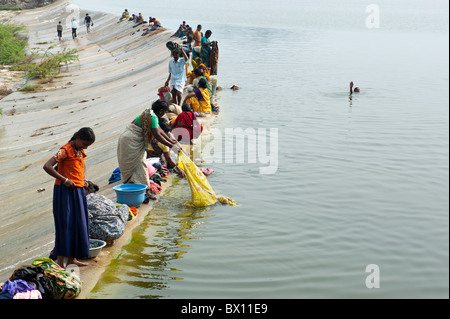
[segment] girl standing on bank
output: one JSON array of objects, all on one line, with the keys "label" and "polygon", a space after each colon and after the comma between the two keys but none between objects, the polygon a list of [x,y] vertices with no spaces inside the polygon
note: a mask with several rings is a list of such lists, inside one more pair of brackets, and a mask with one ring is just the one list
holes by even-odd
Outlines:
[{"label": "girl standing on bank", "polygon": [[[57,257],[57,263],[64,268],[64,257],[69,257],[66,266],[72,263],[79,266],[86,266],[89,264],[78,261],[77,258],[87,258],[89,255],[89,243],[88,214],[85,187],[87,185],[85,181],[85,160],[86,154],[84,150],[88,148],[95,140],[95,134],[91,128],[84,127],[74,134],[70,141],[60,148],[58,152],[46,162],[43,168],[47,173],[56,179],[54,187],[53,198],[53,212],[55,224],[55,247],[53,252]],[[53,167],[57,164],[57,168]]]}]

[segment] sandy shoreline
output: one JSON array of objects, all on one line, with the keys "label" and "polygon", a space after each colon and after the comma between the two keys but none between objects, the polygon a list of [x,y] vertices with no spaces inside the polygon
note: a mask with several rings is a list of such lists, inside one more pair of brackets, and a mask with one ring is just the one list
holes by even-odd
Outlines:
[{"label": "sandy shoreline", "polygon": [[[96,134],[96,142],[87,151],[87,178],[100,186],[100,194],[115,200],[115,194],[111,187],[121,183],[107,184],[113,170],[118,167],[116,151],[118,137],[129,122],[156,99],[157,90],[167,79],[169,53],[165,45],[173,31],[164,29],[148,36],[140,36],[141,32],[132,35],[132,24],[127,22],[117,23],[120,12],[116,15],[88,10],[96,25],[88,35],[84,26],[80,25],[78,40],[71,40],[69,28],[65,27],[63,34],[64,41],[59,44],[56,34],[56,24],[61,21],[65,24],[78,9],[69,0],[61,0],[46,7],[23,11],[14,17],[12,21],[28,26],[29,48],[45,49],[54,44],[54,50],[59,51],[65,48],[78,48],[80,61],[69,65],[52,83],[44,84],[38,92],[27,93],[15,92],[0,100],[0,106],[5,114],[0,121],[0,197],[0,205],[4,208],[0,213],[0,248],[0,281],[6,281],[14,269],[37,258],[46,257],[53,246],[54,232],[52,209],[52,192],[54,180],[43,171],[42,166],[81,126],[91,126]],[[81,268],[80,275],[83,282],[83,290],[78,298],[84,298],[95,285],[104,270],[121,247],[129,241],[132,231],[151,210],[152,203],[140,206],[137,218],[127,223],[125,234],[110,247],[104,249],[95,261],[90,261],[90,266]],[[78,14],[83,17],[86,11],[80,9]],[[45,192],[36,192],[40,188],[46,188]],[[170,180],[162,186],[170,187]]]}]

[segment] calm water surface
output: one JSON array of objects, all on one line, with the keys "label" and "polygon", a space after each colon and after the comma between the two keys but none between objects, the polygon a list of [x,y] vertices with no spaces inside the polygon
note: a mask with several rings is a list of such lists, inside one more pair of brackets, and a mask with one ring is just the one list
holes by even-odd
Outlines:
[{"label": "calm water surface", "polygon": [[[208,178],[216,193],[231,197],[239,203],[238,207],[218,206],[199,209],[186,208],[182,204],[191,197],[186,180],[179,181],[157,205],[118,257],[90,297],[95,298],[448,298],[449,241],[448,206],[449,181],[448,8],[447,1],[380,1],[380,29],[366,28],[366,5],[358,1],[258,1],[258,10],[253,10],[255,1],[233,1],[224,4],[220,1],[207,1],[215,9],[196,11],[178,1],[170,12],[161,4],[142,4],[138,1],[127,2],[128,10],[160,18],[166,26],[175,29],[182,20],[213,30],[212,40],[218,40],[220,45],[219,85],[226,89],[218,92],[221,111],[213,126],[222,133],[227,128],[278,129],[278,168],[275,174],[263,175],[259,170],[265,163],[227,163],[223,161],[198,164],[216,171]],[[78,1],[81,7],[120,13],[124,9],[121,1]],[[365,284],[368,264],[377,264],[380,270],[380,289],[368,289]],[[349,97],[348,84],[352,79],[362,92]],[[238,91],[227,90],[234,83],[242,88]],[[224,136],[223,145],[230,139]]]}]

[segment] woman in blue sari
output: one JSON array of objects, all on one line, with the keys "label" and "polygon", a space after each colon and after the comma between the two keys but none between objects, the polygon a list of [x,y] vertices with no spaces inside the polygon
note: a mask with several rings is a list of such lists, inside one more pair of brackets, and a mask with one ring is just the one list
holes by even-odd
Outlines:
[{"label": "woman in blue sari", "polygon": [[205,36],[201,39],[201,49],[200,56],[203,62],[207,67],[211,67],[210,63],[211,45],[214,43],[210,41],[209,38],[212,34],[212,30],[208,30],[205,32]]}]

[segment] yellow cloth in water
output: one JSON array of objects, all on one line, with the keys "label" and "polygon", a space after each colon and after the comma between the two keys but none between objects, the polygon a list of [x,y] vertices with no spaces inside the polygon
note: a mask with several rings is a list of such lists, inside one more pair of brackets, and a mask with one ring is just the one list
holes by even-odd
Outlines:
[{"label": "yellow cloth in water", "polygon": [[215,193],[209,183],[206,177],[202,172],[195,164],[185,153],[180,150],[178,156],[178,166],[184,170],[186,178],[190,186],[192,194],[192,201],[188,204],[198,207],[202,207],[214,204],[218,201]]}]

